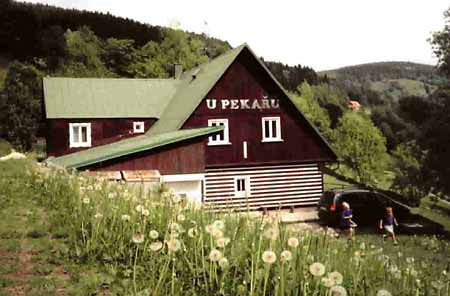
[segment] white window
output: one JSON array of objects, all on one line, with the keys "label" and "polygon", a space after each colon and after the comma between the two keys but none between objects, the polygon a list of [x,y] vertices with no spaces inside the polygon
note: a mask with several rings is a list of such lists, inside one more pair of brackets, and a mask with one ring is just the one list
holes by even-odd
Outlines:
[{"label": "white window", "polygon": [[228,119],[211,119],[209,120],[208,121],[208,126],[212,127],[215,126],[224,126],[224,129],[219,133],[210,137],[209,136],[209,140],[208,145],[227,145],[231,144],[229,140],[229,132]]},{"label": "white window", "polygon": [[144,126],[144,122],[142,121],[138,122],[133,122],[133,133],[144,133],[145,129]]},{"label": "white window", "polygon": [[281,134],[281,128],[280,117],[263,117],[262,120],[262,142],[273,142],[282,141]]},{"label": "white window", "polygon": [[69,126],[69,147],[91,147],[91,123],[70,123]]},{"label": "white window", "polygon": [[236,177],[235,180],[235,196],[238,197],[248,197],[250,194],[250,181],[248,176],[243,176],[245,177]]}]

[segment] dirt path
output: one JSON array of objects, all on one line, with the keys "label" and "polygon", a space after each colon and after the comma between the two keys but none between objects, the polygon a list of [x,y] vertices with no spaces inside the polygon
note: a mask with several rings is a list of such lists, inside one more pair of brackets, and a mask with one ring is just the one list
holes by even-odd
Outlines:
[{"label": "dirt path", "polygon": [[54,245],[58,245],[56,241],[49,236],[48,227],[45,223],[45,212],[34,204],[30,204],[23,200],[19,199],[0,211],[4,218],[0,223],[0,295],[20,296],[25,295],[66,295],[63,283],[70,279],[61,264],[55,264],[51,249],[48,248]]}]

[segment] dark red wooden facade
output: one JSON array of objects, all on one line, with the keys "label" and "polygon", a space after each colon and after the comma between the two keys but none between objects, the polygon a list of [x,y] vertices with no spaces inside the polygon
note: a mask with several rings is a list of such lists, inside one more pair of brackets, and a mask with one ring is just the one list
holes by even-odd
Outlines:
[{"label": "dark red wooden facade", "polygon": [[187,141],[162,147],[162,148],[142,152],[96,164],[96,165],[83,168],[84,169],[103,171],[140,170],[158,169],[161,175],[184,174],[204,173],[205,164],[205,152],[202,138],[198,138]]},{"label": "dark red wooden facade", "polygon": [[[229,68],[186,122],[182,128],[190,128],[208,125],[208,119],[228,119],[229,127],[229,133],[231,145],[208,146],[205,139],[206,167],[259,165],[334,161],[334,155],[300,114],[294,105],[285,95],[257,61],[252,57],[248,51],[244,51]],[[264,97],[279,99],[279,108],[263,109],[225,109],[217,108],[212,110],[208,108],[206,100],[216,99],[219,106],[221,100],[242,99],[257,99],[262,106]],[[262,142],[262,126],[261,117],[279,116],[281,121],[282,142]],[[248,155],[246,160],[243,155],[243,141],[247,142]]]},{"label": "dark red wooden facade", "polygon": [[152,126],[155,121],[153,118],[127,118],[109,119],[88,118],[84,119],[47,119],[47,156],[55,156],[55,157],[70,153],[76,152],[81,150],[90,149],[85,147],[69,148],[69,123],[91,123],[91,147],[103,145],[134,136],[142,135],[142,133],[133,134],[133,122],[139,121],[143,121],[145,130],[146,131]]}]

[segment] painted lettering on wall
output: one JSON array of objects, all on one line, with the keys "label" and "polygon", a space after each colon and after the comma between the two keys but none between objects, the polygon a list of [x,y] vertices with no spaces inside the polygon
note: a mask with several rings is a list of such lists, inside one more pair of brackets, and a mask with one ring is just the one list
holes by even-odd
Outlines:
[{"label": "painted lettering on wall", "polygon": [[279,99],[273,99],[265,98],[260,100],[254,99],[223,99],[219,100],[215,99],[207,99],[206,101],[208,109],[213,109],[220,108],[223,110],[229,109],[232,110],[257,109],[279,109]]}]

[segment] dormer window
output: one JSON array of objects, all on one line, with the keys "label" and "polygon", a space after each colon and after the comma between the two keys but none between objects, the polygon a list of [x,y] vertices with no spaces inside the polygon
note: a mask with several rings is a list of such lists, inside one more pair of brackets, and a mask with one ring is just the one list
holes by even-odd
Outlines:
[{"label": "dormer window", "polygon": [[81,147],[91,147],[91,123],[70,123],[69,126],[69,146],[70,148]]},{"label": "dormer window", "polygon": [[262,120],[262,142],[277,142],[282,141],[281,134],[281,126],[280,117],[263,117]]},{"label": "dormer window", "polygon": [[220,126],[224,126],[224,129],[219,133],[210,137],[209,136],[209,140],[208,145],[229,145],[231,144],[229,140],[229,132],[228,119],[211,119],[209,120],[208,121],[208,125],[209,127]]},{"label": "dormer window", "polygon": [[133,122],[133,133],[144,133],[145,129],[144,122],[142,121],[138,121],[140,122]]}]

